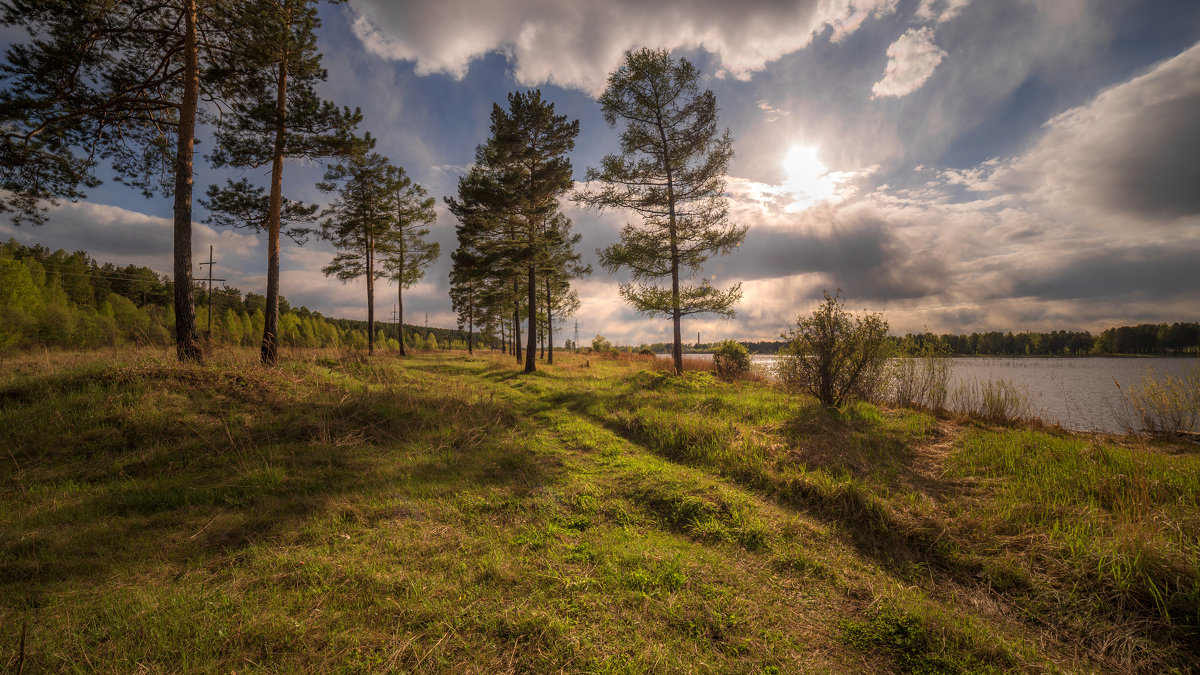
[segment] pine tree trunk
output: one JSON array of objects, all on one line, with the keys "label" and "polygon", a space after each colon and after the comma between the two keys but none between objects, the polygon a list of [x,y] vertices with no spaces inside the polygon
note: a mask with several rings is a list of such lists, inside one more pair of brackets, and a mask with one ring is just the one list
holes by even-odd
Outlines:
[{"label": "pine tree trunk", "polygon": [[374,272],[373,267],[374,257],[373,252],[374,242],[372,237],[368,235],[366,268],[367,272],[368,323],[368,351],[369,355],[374,355],[374,309],[373,305],[374,279]]},{"label": "pine tree trunk", "polygon": [[524,373],[530,373],[536,371],[535,359],[537,346],[536,337],[536,290],[535,267],[531,261],[528,265],[527,278],[528,320],[528,331],[526,355]]},{"label": "pine tree trunk", "polygon": [[553,364],[553,341],[552,318],[552,306],[551,285],[549,277],[547,275],[546,284],[547,329],[547,342],[548,346],[547,353],[547,364]]},{"label": "pine tree trunk", "polygon": [[473,312],[468,314],[468,330],[467,343],[469,355],[473,355]]},{"label": "pine tree trunk", "polygon": [[277,81],[276,124],[269,203],[268,240],[268,261],[265,318],[260,358],[263,365],[272,366],[277,364],[278,350],[278,327],[280,272],[280,243],[283,165],[286,137],[287,93],[287,61],[286,56],[280,61]]},{"label": "pine tree trunk", "polygon": [[192,230],[193,159],[196,119],[199,95],[199,60],[196,23],[197,15],[195,0],[184,0],[185,24],[183,91],[179,112],[175,166],[174,223],[174,290],[177,356],[180,361],[201,362],[202,355],[195,324],[195,309],[193,301],[192,252]]},{"label": "pine tree trunk", "polygon": [[675,374],[679,375],[683,373],[682,358],[681,313],[679,298],[679,256],[673,180],[673,172],[671,166],[670,147],[661,117],[656,121],[661,141],[662,163],[667,179],[668,221],[671,264],[672,286],[672,300],[673,342],[672,351]]},{"label": "pine tree trunk", "polygon": [[398,313],[400,341],[399,352],[402,357],[407,355],[403,339],[403,288],[404,268],[404,259],[405,253],[403,249],[403,237],[401,237],[401,249],[398,261]]},{"label": "pine tree trunk", "polygon": [[519,365],[522,361],[521,342],[521,330],[519,314],[519,299],[520,295],[519,288],[519,279],[515,274],[513,278],[514,290],[513,334],[512,332],[513,344],[513,352]]}]

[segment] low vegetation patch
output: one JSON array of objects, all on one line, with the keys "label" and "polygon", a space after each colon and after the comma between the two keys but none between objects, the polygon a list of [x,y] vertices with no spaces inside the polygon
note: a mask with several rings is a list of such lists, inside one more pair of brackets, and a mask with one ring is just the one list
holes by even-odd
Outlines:
[{"label": "low vegetation patch", "polygon": [[31,354],[10,360],[0,382],[0,497],[0,665],[29,672],[73,670],[361,672],[436,671],[807,672],[1188,671],[1198,650],[1199,464],[1187,444],[1166,440],[1119,445],[1103,438],[1016,427],[962,426],[924,411],[857,402],[833,408],[766,383],[691,371],[677,378],[654,370],[655,361],[562,354],[535,376],[522,375],[507,357],[426,354],[403,360],[328,352],[286,352],[280,368],[262,369],[251,349],[192,366],[175,364],[167,352],[129,350],[99,354]]}]

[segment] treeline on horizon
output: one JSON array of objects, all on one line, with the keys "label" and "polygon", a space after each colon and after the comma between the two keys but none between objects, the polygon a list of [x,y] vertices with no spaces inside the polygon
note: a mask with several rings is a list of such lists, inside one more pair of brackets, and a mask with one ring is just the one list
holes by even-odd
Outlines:
[{"label": "treeline on horizon", "polygon": [[[39,245],[27,246],[12,239],[0,245],[0,351],[34,347],[96,347],[129,344],[166,346],[174,342],[173,281],[147,267],[98,262],[84,251],[68,252]],[[279,344],[291,347],[328,347],[365,348],[367,344],[367,321],[326,317],[305,307],[292,308],[285,298],[280,297]],[[226,285],[212,290],[212,343],[235,346],[256,346],[262,336],[266,297]],[[404,324],[405,345],[412,349],[466,349],[466,334],[459,330]],[[202,334],[207,333],[209,322],[208,288],[198,282],[194,289],[197,299],[197,324]],[[398,350],[395,324],[376,323],[376,344]]]},{"label": "treeline on horizon", "polygon": [[[937,335],[928,333],[890,337],[893,346],[904,352],[919,353],[929,346],[940,347],[954,356],[1077,356],[1102,355],[1200,355],[1200,322],[1176,322],[1170,323],[1127,325],[1107,329],[1096,336],[1087,331],[1011,332],[992,331],[983,333]],[[739,341],[753,354],[776,354],[789,343],[782,341]],[[684,345],[684,353],[709,353],[715,348],[716,342]],[[654,343],[644,346],[657,354],[669,352],[671,345],[667,343]]]}]

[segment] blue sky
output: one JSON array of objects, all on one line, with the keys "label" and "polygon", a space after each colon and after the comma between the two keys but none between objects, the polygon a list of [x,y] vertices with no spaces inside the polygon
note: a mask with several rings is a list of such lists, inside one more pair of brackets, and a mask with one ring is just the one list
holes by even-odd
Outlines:
[{"label": "blue sky", "polygon": [[[361,106],[379,148],[440,200],[435,234],[444,256],[405,297],[407,321],[443,326],[454,324],[446,290],[454,220],[441,204],[487,135],[491,106],[512,91],[535,87],[582,127],[572,159],[577,180],[615,146],[619,131],[606,127],[595,99],[626,49],[665,47],[698,64],[736,141],[727,183],[731,217],[751,227],[741,250],[710,262],[703,273],[718,285],[741,282],[745,293],[735,320],[697,317],[685,323],[684,335],[770,339],[812,307],[824,289],[842,288],[849,307],[883,311],[896,331],[1101,329],[1122,323],[1197,320],[1200,301],[1200,3],[1192,1],[972,0],[813,0],[746,2],[495,0],[485,5],[464,0],[421,3],[355,0],[323,8],[320,41],[330,78],[321,93],[342,105]],[[108,180],[83,203],[58,206],[41,229],[0,223],[0,236],[89,251],[102,260],[171,269],[170,199],[149,199]],[[292,301],[333,316],[366,317],[363,283],[340,284],[319,272],[334,253],[320,241],[300,247],[284,240],[282,293]],[[619,302],[617,282],[597,267],[597,274],[579,283],[581,339],[600,333],[623,344],[666,340],[669,322],[638,316]],[[210,229],[197,205],[196,258],[215,245],[219,274],[246,291],[264,291],[265,241],[250,231]],[[586,212],[566,203],[587,260],[611,242],[632,214]],[[284,185],[290,197],[325,202],[315,188],[319,165],[289,164]],[[214,171],[198,160],[196,193],[232,174]],[[395,286],[376,291],[378,316],[390,315]]]}]

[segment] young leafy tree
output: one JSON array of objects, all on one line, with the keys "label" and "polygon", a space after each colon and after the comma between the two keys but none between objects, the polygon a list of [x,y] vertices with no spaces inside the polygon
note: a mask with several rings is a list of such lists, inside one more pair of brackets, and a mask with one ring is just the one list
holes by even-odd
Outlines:
[{"label": "young leafy tree", "polygon": [[[748,228],[728,222],[723,180],[733,151],[730,133],[718,131],[716,101],[711,90],[699,91],[699,71],[686,59],[673,60],[668,51],[644,49],[626,53],[625,63],[609,76],[607,87],[600,99],[606,122],[614,128],[619,119],[626,124],[620,138],[620,154],[604,156],[600,167],[587,170],[588,181],[600,183],[601,188],[575,194],[579,204],[598,209],[617,208],[636,211],[644,222],[624,226],[620,242],[600,251],[601,264],[612,273],[626,267],[632,274],[632,282],[620,285],[620,295],[639,312],[672,318],[674,369],[682,373],[681,318],[690,314],[709,313],[731,316],[741,295],[740,283],[722,291],[705,282],[685,285],[682,279],[695,275],[711,256],[729,252],[741,244]],[[669,280],[669,287],[659,286],[659,280]]]},{"label": "young leafy tree", "polygon": [[323,181],[318,184],[319,189],[328,193],[337,193],[337,198],[321,213],[320,236],[330,242],[340,251],[322,271],[328,276],[336,276],[344,282],[362,277],[366,278],[368,310],[367,343],[369,353],[374,354],[374,281],[387,275],[377,264],[377,258],[390,252],[394,240],[395,212],[392,208],[395,189],[404,171],[391,165],[385,156],[365,150],[375,144],[368,134],[361,149],[326,170]]},{"label": "young leafy tree", "polygon": [[282,190],[284,161],[288,159],[312,159],[344,154],[351,150],[353,129],[361,120],[360,110],[341,109],[318,96],[314,88],[326,78],[316,46],[317,0],[254,0],[244,14],[238,34],[243,47],[232,54],[239,62],[229,64],[229,70],[239,72],[252,94],[234,104],[222,119],[216,135],[217,149],[210,158],[215,166],[233,166],[243,168],[271,167],[269,193],[245,180],[228,180],[225,186],[209,186],[207,206],[211,212],[209,223],[266,230],[268,235],[265,321],[261,347],[261,361],[268,366],[277,362],[281,231],[298,240],[290,226],[313,223],[318,207],[288,200]]},{"label": "young leafy tree", "polygon": [[[435,200],[427,196],[424,187],[412,182],[403,170],[399,169],[392,186],[395,224],[391,234],[391,247],[383,262],[390,278],[398,284],[398,322],[403,332],[403,291],[423,278],[427,267],[440,256],[440,245],[436,242],[426,241],[430,231],[426,226],[436,221]],[[400,356],[406,355],[402,334],[399,341]]]},{"label": "young leafy tree", "polygon": [[31,40],[10,47],[0,71],[3,86],[0,95],[0,186],[12,193],[0,207],[19,210],[22,217],[40,223],[39,209],[55,197],[81,198],[80,186],[96,185],[93,169],[98,159],[107,159],[120,178],[149,195],[157,188],[174,197],[174,302],[177,353],[181,360],[201,360],[201,349],[196,330],[193,300],[191,235],[194,145],[197,119],[205,112],[205,103],[234,100],[245,93],[241,80],[213,66],[234,47],[229,39],[251,0],[75,0],[68,2],[9,0],[0,4],[0,23],[26,28]]}]

